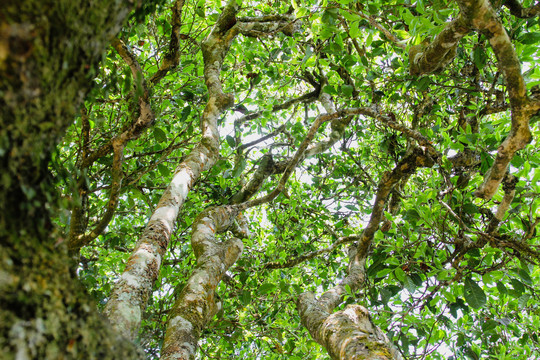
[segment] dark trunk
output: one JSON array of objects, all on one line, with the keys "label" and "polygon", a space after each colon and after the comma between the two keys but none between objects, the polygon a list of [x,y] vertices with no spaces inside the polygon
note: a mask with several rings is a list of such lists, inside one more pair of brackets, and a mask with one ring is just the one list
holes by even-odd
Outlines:
[{"label": "dark trunk", "polygon": [[73,275],[74,264],[67,255],[63,235],[52,227],[50,212],[59,207],[57,192],[52,186],[49,162],[55,146],[72,120],[77,109],[91,86],[91,81],[103,52],[129,13],[132,4],[121,1],[98,0],[90,4],[70,1],[4,1],[0,10],[0,274],[0,350],[4,358],[38,358],[43,359],[78,358],[136,358],[140,354],[134,345],[119,338],[101,318],[94,305]]}]

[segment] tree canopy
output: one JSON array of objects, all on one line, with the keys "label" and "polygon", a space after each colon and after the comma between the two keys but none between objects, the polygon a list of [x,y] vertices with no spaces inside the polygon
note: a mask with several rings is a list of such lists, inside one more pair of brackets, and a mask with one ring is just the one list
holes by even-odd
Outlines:
[{"label": "tree canopy", "polygon": [[[540,234],[540,154],[538,144],[540,130],[539,3],[529,0],[459,0],[319,1],[161,0],[126,9],[119,2],[70,9],[58,5],[17,12],[13,4],[0,19],[0,40],[1,104],[0,156],[2,160],[2,265],[0,272],[1,301],[7,304],[0,317],[0,349],[13,358],[80,358],[127,358],[118,345],[128,339],[129,357],[176,359],[535,359],[540,357]],[[99,335],[101,325],[112,335]],[[54,29],[55,18],[65,29]],[[84,322],[89,330],[76,330]]]}]

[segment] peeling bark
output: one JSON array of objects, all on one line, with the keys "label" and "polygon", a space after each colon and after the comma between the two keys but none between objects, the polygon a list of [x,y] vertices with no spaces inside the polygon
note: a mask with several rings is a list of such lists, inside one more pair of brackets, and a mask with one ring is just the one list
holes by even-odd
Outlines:
[{"label": "peeling bark", "polygon": [[461,14],[457,19],[448,24],[435,38],[432,43],[412,46],[409,51],[409,71],[411,75],[420,75],[432,73],[442,70],[446,66],[454,59],[459,41],[470,32],[470,26]]},{"label": "peeling bark", "polygon": [[493,217],[489,223],[486,232],[488,233],[492,233],[497,230],[506,213],[510,207],[513,200],[515,196],[515,189],[518,182],[518,178],[508,173],[503,184],[504,194],[503,199],[497,208],[497,210]]},{"label": "peeling bark", "polygon": [[326,348],[330,356],[334,359],[360,360],[364,359],[379,360],[401,359],[399,353],[394,349],[386,335],[373,323],[366,308],[359,305],[348,305],[345,310],[336,312],[330,315],[326,311],[319,309],[319,304],[311,292],[300,295],[299,312],[305,326],[309,329],[315,328],[320,330],[316,335],[310,332],[314,338]]}]

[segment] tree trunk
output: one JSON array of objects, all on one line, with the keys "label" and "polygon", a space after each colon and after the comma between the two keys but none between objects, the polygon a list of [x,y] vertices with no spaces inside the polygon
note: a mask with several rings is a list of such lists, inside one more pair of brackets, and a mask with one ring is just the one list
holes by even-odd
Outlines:
[{"label": "tree trunk", "polygon": [[234,37],[223,41],[221,33],[229,34],[228,30],[232,26],[236,11],[231,12],[230,5],[226,10],[210,35],[202,44],[205,67],[204,74],[209,93],[209,98],[202,116],[201,122],[202,140],[177,168],[174,176],[161,198],[128,262],[123,274],[115,286],[105,309],[105,314],[122,334],[128,338],[133,339],[137,336],[141,321],[141,315],[145,308],[154,283],[158,277],[162,259],[167,248],[177,216],[193,185],[203,172],[212,168],[218,159],[219,147],[218,117],[235,102],[233,95],[224,93],[219,77],[224,58]]},{"label": "tree trunk", "polygon": [[3,2],[0,18],[0,254],[0,347],[3,358],[29,359],[94,358],[137,358],[142,355],[133,344],[122,340],[98,314],[94,305],[73,275],[74,263],[69,259],[62,236],[52,225],[48,212],[59,207],[57,192],[50,184],[51,175],[48,168],[53,150],[72,120],[77,108],[88,91],[102,54],[127,17],[132,4],[122,1],[99,0],[91,3],[82,3],[65,0]]}]

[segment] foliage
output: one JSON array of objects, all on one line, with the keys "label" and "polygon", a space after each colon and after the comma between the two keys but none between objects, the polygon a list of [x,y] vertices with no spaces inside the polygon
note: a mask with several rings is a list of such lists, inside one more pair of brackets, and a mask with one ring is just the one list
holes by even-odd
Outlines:
[{"label": "foliage", "polygon": [[[513,158],[509,171],[517,179],[505,178],[504,187],[515,186],[515,195],[501,223],[492,220],[506,195],[502,185],[491,201],[474,197],[494,159],[498,147],[510,131],[510,109],[504,76],[485,35],[471,33],[460,42],[453,63],[434,74],[418,76],[409,74],[409,48],[433,39],[459,11],[456,4],[443,0],[409,2],[400,0],[359,3],[347,1],[310,1],[243,2],[241,16],[258,16],[291,12],[302,22],[302,32],[290,36],[280,33],[258,38],[239,36],[232,44],[220,74],[225,91],[235,95],[235,104],[220,120],[221,145],[218,163],[199,179],[179,215],[172,240],[143,320],[139,341],[150,358],[158,357],[164,335],[167,313],[195,264],[189,236],[194,218],[207,207],[228,203],[258,168],[264,155],[271,154],[275,162],[288,159],[298,148],[315,117],[324,111],[315,98],[284,107],[280,104],[316,90],[330,94],[337,109],[368,107],[425,137],[441,156],[433,168],[421,168],[395,186],[369,252],[365,289],[346,295],[344,305],[357,302],[369,309],[374,322],[394,341],[406,359],[518,358],[531,359],[540,357],[539,266],[537,225],[539,220],[540,165],[538,116],[530,120],[533,142]],[[218,0],[188,1],[183,6],[179,31],[179,64],[153,83],[170,46],[172,26],[171,1],[135,13],[119,35],[141,66],[142,77],[134,77],[129,66],[113,47],[106,53],[91,93],[57,151],[50,166],[69,206],[83,208],[85,230],[91,230],[106,212],[114,180],[113,151],[105,153],[88,167],[83,166],[84,149],[98,149],[130,126],[140,115],[139,102],[145,80],[155,119],[148,129],[125,144],[121,169],[123,180],[115,213],[106,230],[82,248],[78,276],[98,303],[102,306],[178,164],[200,140],[199,122],[207,97],[200,44],[208,34],[224,4]],[[295,305],[297,295],[306,291],[323,292],[347,275],[347,242],[328,253],[324,252],[291,265],[289,261],[330,246],[341,238],[359,235],[370,216],[379,181],[417,142],[374,116],[359,115],[352,118],[340,140],[327,151],[302,161],[287,184],[286,190],[272,202],[247,210],[253,237],[244,241],[244,252],[217,289],[224,307],[204,331],[200,346],[200,358],[328,359],[301,324]],[[529,91],[540,85],[538,16],[523,20],[510,14],[506,7],[497,10],[517,52]],[[59,211],[56,222],[68,232],[71,214]],[[273,190],[281,176],[273,174],[258,194]],[[323,141],[331,130],[330,123],[323,124],[314,141]],[[245,116],[260,111],[256,120]]]}]

